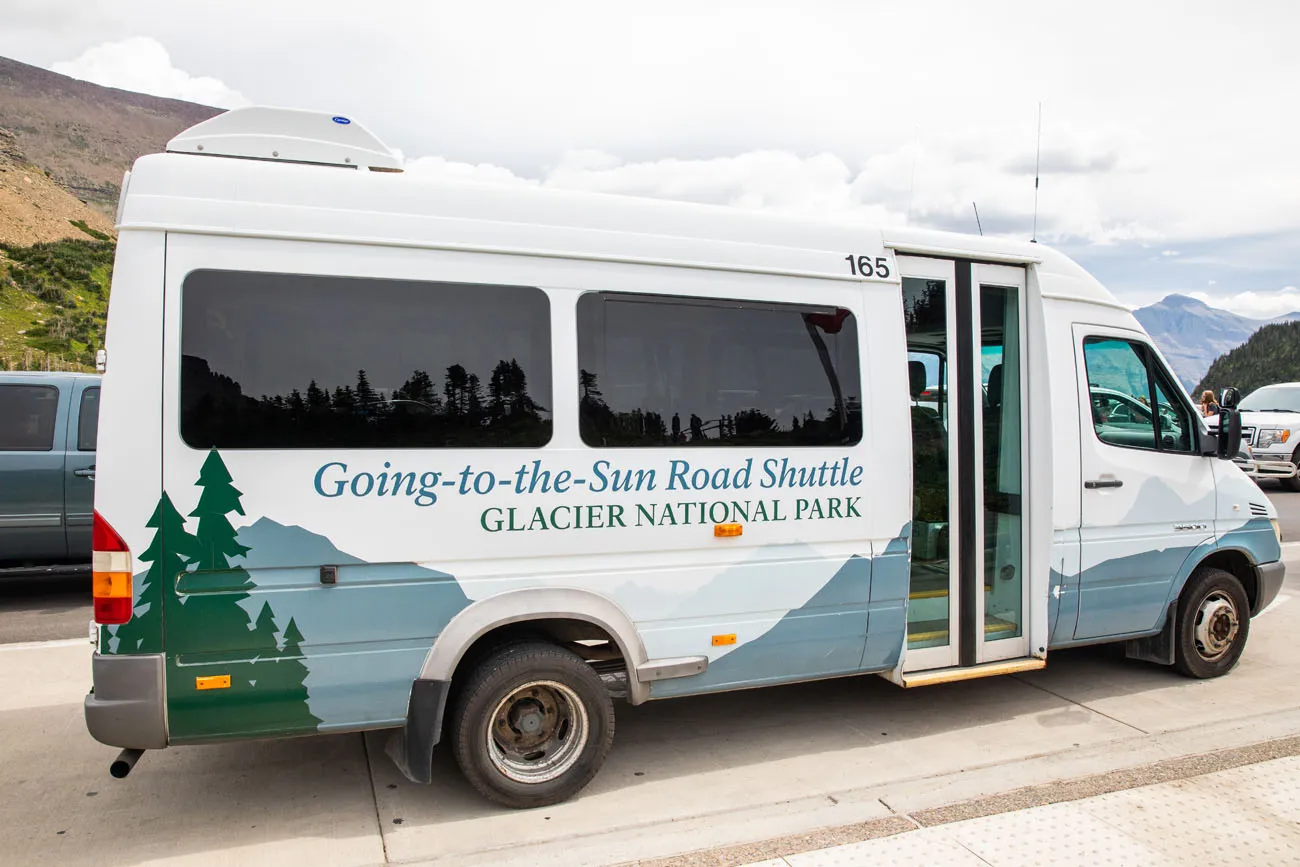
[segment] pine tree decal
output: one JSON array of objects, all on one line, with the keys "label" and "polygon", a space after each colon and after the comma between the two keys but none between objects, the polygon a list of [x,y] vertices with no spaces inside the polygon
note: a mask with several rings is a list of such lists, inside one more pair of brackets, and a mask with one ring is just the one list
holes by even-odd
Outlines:
[{"label": "pine tree decal", "polygon": [[176,509],[165,492],[146,526],[156,531],[150,544],[139,556],[140,561],[152,564],[143,577],[131,620],[116,628],[116,653],[157,653],[163,650],[164,596],[173,596],[176,577],[186,570],[189,561],[197,557],[196,539],[185,529],[185,519]]},{"label": "pine tree decal", "polygon": [[[292,619],[284,633],[285,649],[281,652],[274,612],[264,600],[254,620],[243,606],[255,584],[243,566],[231,566],[231,558],[244,557],[251,549],[240,543],[228,515],[243,515],[242,496],[217,450],[211,450],[200,471],[198,485],[203,491],[190,517],[197,518],[187,593],[175,597],[167,612],[169,728],[178,739],[246,735],[291,734],[314,730],[321,721],[309,711],[305,681],[308,669],[300,648],[304,639]],[[228,689],[197,691],[195,677],[227,673],[232,683]],[[200,662],[209,656],[221,659],[208,664]]]},{"label": "pine tree decal", "polygon": [[279,653],[276,635],[277,631],[272,608],[264,602],[253,627],[251,642],[258,654],[252,661],[256,662],[265,659],[277,659]]},{"label": "pine tree decal", "polygon": [[277,662],[276,680],[281,692],[281,701],[292,702],[300,706],[313,727],[320,724],[320,720],[310,714],[307,702],[308,696],[305,684],[308,670],[301,652],[303,637],[291,617],[283,635],[284,645],[281,657]]},{"label": "pine tree decal", "polygon": [[235,531],[226,516],[230,513],[244,514],[240,498],[242,494],[232,484],[233,480],[217,451],[213,448],[201,468],[198,483],[203,489],[199,502],[189,516],[199,518],[197,533],[199,556],[196,564],[199,570],[230,570],[228,557],[241,556],[248,552],[248,548],[238,543]]}]

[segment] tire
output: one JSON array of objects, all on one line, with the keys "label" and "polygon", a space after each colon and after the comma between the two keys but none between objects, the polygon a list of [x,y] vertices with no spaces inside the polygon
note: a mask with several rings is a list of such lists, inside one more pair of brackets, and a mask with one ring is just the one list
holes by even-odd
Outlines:
[{"label": "tire", "polygon": [[549,643],[537,641],[512,644],[490,654],[473,670],[458,697],[452,720],[452,741],[458,765],[468,781],[487,799],[511,808],[535,808],[565,801],[583,789],[599,771],[612,745],[614,730],[613,701],[598,674],[576,654]]},{"label": "tire", "polygon": [[1249,600],[1241,582],[1232,574],[1217,568],[1202,567],[1193,573],[1178,602],[1175,647],[1175,668],[1184,675],[1200,679],[1219,677],[1231,670],[1238,662],[1247,642],[1250,624]]}]

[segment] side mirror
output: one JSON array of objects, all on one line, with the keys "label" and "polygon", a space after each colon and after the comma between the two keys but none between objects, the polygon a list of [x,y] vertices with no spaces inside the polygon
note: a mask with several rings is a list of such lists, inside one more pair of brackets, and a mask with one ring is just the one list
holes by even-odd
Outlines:
[{"label": "side mirror", "polygon": [[[1216,454],[1220,459],[1233,459],[1241,449],[1242,434],[1240,413],[1221,404],[1222,409],[1219,415],[1219,421],[1218,440]],[[1229,396],[1229,391],[1236,398],[1236,389],[1225,389],[1224,395],[1225,401]]]},{"label": "side mirror", "polygon": [[1227,387],[1223,389],[1219,402],[1220,407],[1229,410],[1235,410],[1240,402],[1240,394],[1238,389],[1234,387]]}]

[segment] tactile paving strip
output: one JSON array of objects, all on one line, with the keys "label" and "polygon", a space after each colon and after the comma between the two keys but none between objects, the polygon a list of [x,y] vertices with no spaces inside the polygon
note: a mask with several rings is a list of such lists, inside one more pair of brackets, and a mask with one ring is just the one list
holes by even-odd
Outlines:
[{"label": "tactile paving strip", "polygon": [[1158,867],[1203,862],[1260,865],[1300,865],[1300,756],[1296,756],[1084,799],[983,817],[783,858],[790,867],[883,867],[887,865],[938,867],[1011,867],[1049,865],[1065,867]]},{"label": "tactile paving strip", "polygon": [[952,839],[945,828],[932,828],[803,854],[785,856],[785,862],[792,867],[882,867],[886,865],[905,865],[915,867],[987,867],[987,863]]}]

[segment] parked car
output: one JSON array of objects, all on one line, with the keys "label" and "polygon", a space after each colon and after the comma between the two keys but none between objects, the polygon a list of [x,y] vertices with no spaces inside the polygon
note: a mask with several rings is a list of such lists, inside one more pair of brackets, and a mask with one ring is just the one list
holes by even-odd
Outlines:
[{"label": "parked car", "polygon": [[[1277,479],[1288,489],[1300,492],[1300,382],[1271,384],[1257,389],[1242,400],[1240,406],[1243,442],[1251,448],[1251,466],[1245,470],[1254,479]],[[1211,418],[1207,420],[1211,430],[1217,430],[1218,418]]]},{"label": "parked car", "polygon": [[100,387],[99,375],[70,373],[0,372],[0,568],[91,563],[93,502]]}]

